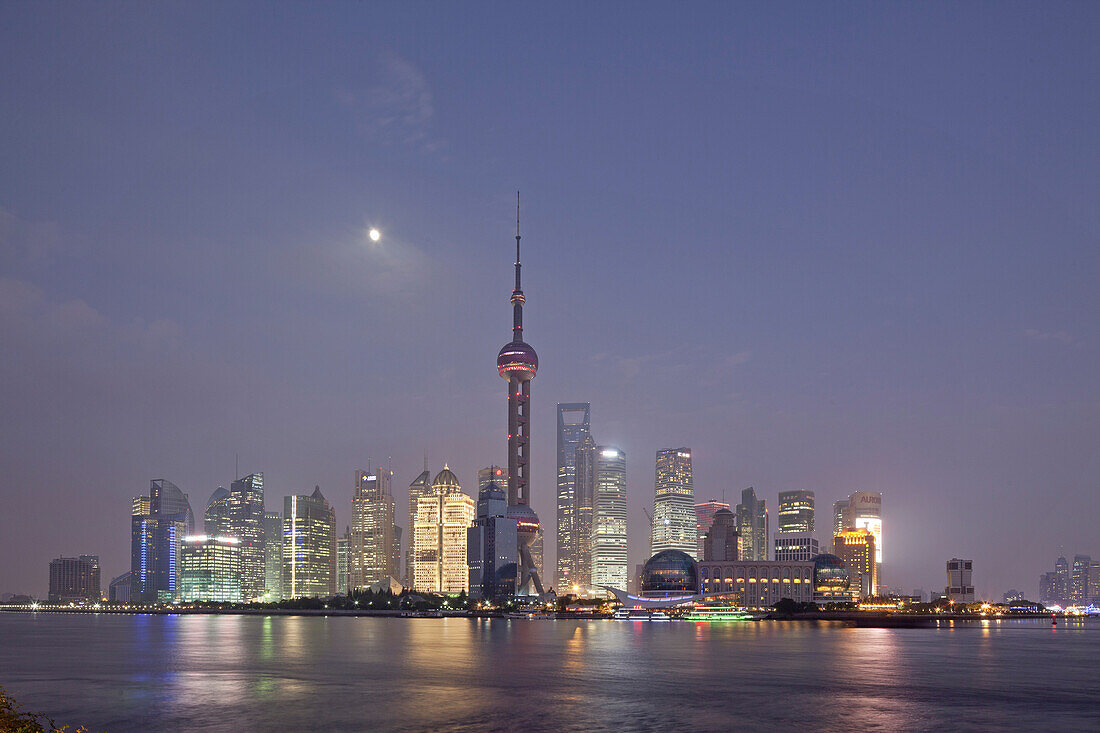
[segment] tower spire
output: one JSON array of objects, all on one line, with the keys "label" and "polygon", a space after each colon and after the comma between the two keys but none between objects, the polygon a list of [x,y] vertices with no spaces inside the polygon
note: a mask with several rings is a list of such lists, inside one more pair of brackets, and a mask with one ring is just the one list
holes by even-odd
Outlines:
[{"label": "tower spire", "polygon": [[522,309],[525,299],[521,286],[520,236],[519,221],[519,191],[517,192],[516,237],[515,286],[510,301],[513,305],[514,312],[513,323],[513,342],[522,342]]}]

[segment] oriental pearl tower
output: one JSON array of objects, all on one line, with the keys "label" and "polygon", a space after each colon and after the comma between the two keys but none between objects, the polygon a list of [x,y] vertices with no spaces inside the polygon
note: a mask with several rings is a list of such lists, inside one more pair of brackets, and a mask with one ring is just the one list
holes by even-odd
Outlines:
[{"label": "oriental pearl tower", "polygon": [[530,382],[535,377],[538,366],[538,358],[534,349],[523,341],[522,317],[525,300],[521,285],[519,214],[519,195],[517,191],[517,212],[515,282],[510,301],[513,306],[512,340],[501,348],[497,360],[498,374],[508,382],[508,468],[507,517],[516,519],[518,542],[518,563],[517,594],[543,596],[542,585],[530,551],[540,529],[539,517],[530,506],[529,465],[530,433]]}]

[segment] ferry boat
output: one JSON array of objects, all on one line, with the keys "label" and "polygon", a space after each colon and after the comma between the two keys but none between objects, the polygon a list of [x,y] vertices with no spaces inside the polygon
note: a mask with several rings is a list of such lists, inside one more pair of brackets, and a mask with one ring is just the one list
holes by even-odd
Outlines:
[{"label": "ferry boat", "polygon": [[694,607],[684,618],[689,621],[704,622],[743,622],[755,620],[753,616],[743,609],[727,605],[700,605]]},{"label": "ferry boat", "polygon": [[667,622],[671,620],[668,614],[662,611],[649,611],[642,609],[632,609],[620,608],[614,612],[612,618],[615,620],[638,621]]},{"label": "ferry boat", "polygon": [[551,620],[557,617],[554,613],[545,611],[535,611],[518,611],[508,612],[504,614],[505,618],[513,619],[532,620]]}]

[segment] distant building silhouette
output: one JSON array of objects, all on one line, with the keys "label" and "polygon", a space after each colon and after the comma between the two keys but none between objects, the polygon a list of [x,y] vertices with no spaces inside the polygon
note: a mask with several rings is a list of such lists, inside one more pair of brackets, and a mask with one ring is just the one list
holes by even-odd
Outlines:
[{"label": "distant building silhouette", "polygon": [[769,519],[765,500],[758,499],[753,488],[750,487],[742,491],[742,501],[737,507],[738,530],[742,540],[743,560],[768,560]]},{"label": "distant building silhouette", "polygon": [[101,587],[99,557],[95,555],[81,555],[77,557],[61,557],[51,561],[49,567],[49,602],[54,603],[85,602],[98,602],[101,598]]}]

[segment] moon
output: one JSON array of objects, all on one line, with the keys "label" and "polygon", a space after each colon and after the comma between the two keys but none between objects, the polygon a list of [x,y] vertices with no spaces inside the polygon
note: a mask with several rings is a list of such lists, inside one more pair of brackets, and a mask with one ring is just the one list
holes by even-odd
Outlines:
[{"label": "moon", "polygon": [[379,230],[372,227],[367,234],[372,242],[377,242],[381,239],[381,234]]}]

